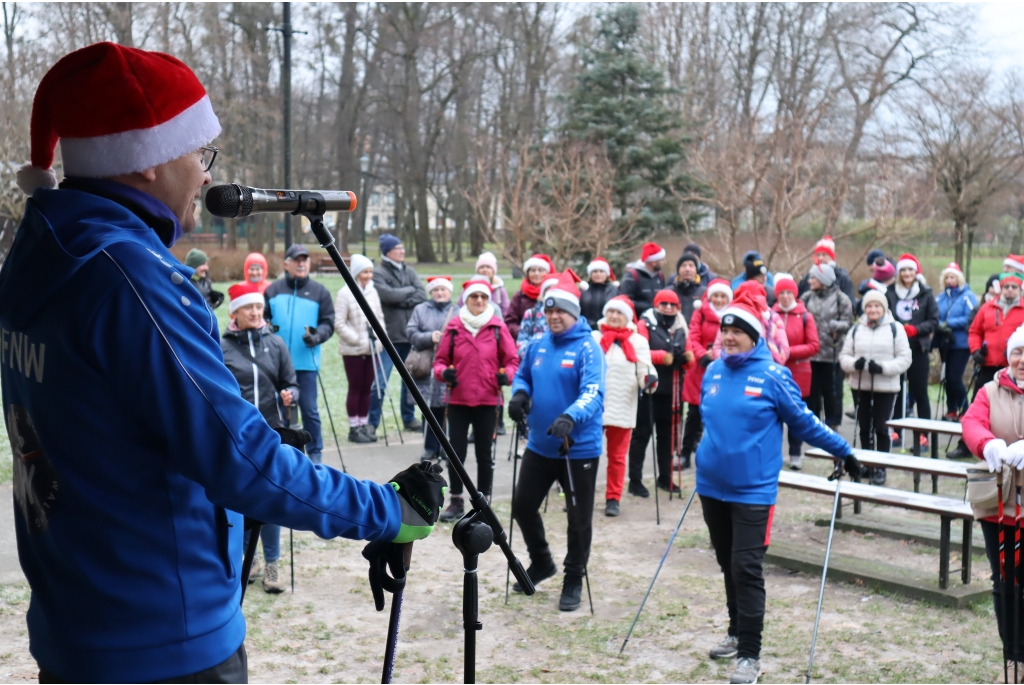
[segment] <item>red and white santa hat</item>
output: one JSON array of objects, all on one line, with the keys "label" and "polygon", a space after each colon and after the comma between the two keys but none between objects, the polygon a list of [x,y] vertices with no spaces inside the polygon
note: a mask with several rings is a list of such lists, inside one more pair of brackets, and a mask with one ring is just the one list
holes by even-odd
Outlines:
[{"label": "red and white santa hat", "polygon": [[740,293],[721,316],[720,322],[722,327],[731,326],[737,327],[745,331],[755,340],[763,335],[764,330],[762,322],[761,312],[765,306],[763,297],[748,292]]},{"label": "red and white santa hat", "polygon": [[636,321],[636,315],[634,305],[631,299],[625,295],[619,295],[612,298],[606,303],[602,309],[602,314],[606,315],[610,310],[618,312],[625,316],[630,321]]},{"label": "red and white santa hat", "polygon": [[549,288],[553,286],[558,282],[560,276],[557,272],[549,273],[542,282],[539,289],[539,299],[543,300],[544,295]]},{"label": "red and white santa hat", "polygon": [[559,277],[555,285],[549,288],[543,297],[544,308],[558,308],[577,318],[580,316],[580,291],[577,284],[581,282],[580,277],[571,269],[566,269]]},{"label": "red and white santa hat", "polygon": [[1003,266],[1012,268],[1015,272],[1024,273],[1024,255],[1016,255],[1010,254],[1003,260]]},{"label": "red and white santa hat", "polygon": [[836,261],[835,243],[831,236],[826,235],[814,245],[813,254],[825,254],[829,256],[832,261]]},{"label": "red and white santa hat", "polygon": [[714,294],[719,292],[725,294],[731,303],[733,296],[733,291],[730,284],[726,279],[720,278],[715,278],[709,283],[707,290],[707,297],[710,298]]},{"label": "red and white santa hat", "polygon": [[463,294],[462,292],[463,301],[467,300],[469,296],[475,293],[481,293],[486,295],[490,300],[492,292],[492,287],[489,281],[482,276],[476,276],[463,283]]},{"label": "red and white santa hat", "polygon": [[229,300],[229,314],[233,315],[238,308],[251,304],[258,303],[262,304],[265,302],[263,294],[259,292],[258,284],[244,282],[233,285],[228,289]]},{"label": "red and white santa hat", "polygon": [[957,278],[958,286],[963,287],[966,283],[965,276],[959,266],[956,262],[952,262],[942,270],[940,277],[943,287],[945,287],[945,279],[948,273],[953,275]]},{"label": "red and white santa hat", "polygon": [[450,276],[436,275],[438,276],[428,276],[426,290],[428,293],[432,292],[435,288],[442,287],[448,289],[449,292],[453,292],[454,287]]},{"label": "red and white santa hat", "polygon": [[651,261],[655,261],[666,258],[666,250],[654,242],[649,242],[642,245],[641,261],[645,263]]},{"label": "red and white santa hat", "polygon": [[897,273],[906,268],[914,269],[915,273],[920,273],[921,271],[920,263],[915,256],[909,253],[904,253],[899,258],[896,265]]},{"label": "red and white santa hat", "polygon": [[142,171],[176,159],[209,143],[220,134],[221,128],[205,89],[189,67],[170,55],[101,42],[70,53],[61,59],[45,74],[36,91],[31,118],[31,163],[18,171],[18,185],[29,195],[38,187],[56,188],[57,182],[52,167],[56,145],[60,141],[65,176],[101,178]]},{"label": "red and white santa hat", "polygon": [[598,256],[588,264],[587,269],[588,276],[594,271],[603,271],[607,273],[613,286],[618,286],[619,284],[609,263],[605,258]]},{"label": "red and white santa hat", "polygon": [[532,256],[524,262],[523,267],[524,275],[532,268],[536,267],[544,269],[548,273],[555,273],[555,267],[550,257],[545,254],[538,253]]},{"label": "red and white santa hat", "polygon": [[791,274],[783,272],[777,272],[774,276],[774,289],[776,294],[781,291],[790,291],[795,297],[798,293],[798,285],[795,279]]}]

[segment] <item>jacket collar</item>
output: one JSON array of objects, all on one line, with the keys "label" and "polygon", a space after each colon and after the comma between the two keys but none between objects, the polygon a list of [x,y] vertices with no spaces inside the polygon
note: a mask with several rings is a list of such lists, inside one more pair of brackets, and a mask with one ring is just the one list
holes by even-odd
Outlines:
[{"label": "jacket collar", "polygon": [[153,196],[127,185],[107,179],[99,179],[72,177],[66,177],[58,188],[86,192],[112,201],[126,208],[154,230],[164,245],[171,248],[183,234],[183,230],[178,219],[168,206]]},{"label": "jacket collar", "polygon": [[1024,391],[1019,388],[1016,383],[1011,377],[1009,367],[1005,367],[997,372],[997,378],[999,387],[1006,389],[1017,394],[1024,394]]},{"label": "jacket collar", "polygon": [[309,281],[309,276],[302,278],[295,278],[286,272],[284,274],[285,281],[288,287],[294,289],[305,287]]},{"label": "jacket collar", "polygon": [[398,262],[391,259],[385,256],[381,256],[382,265],[387,264],[396,269],[400,271],[404,271],[405,267],[404,262]]}]

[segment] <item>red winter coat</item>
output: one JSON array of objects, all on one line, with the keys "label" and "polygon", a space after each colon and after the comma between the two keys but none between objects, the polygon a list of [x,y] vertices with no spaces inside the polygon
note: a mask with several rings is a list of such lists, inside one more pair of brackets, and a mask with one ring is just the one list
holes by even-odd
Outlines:
[{"label": "red winter coat", "polygon": [[699,364],[699,360],[710,350],[720,329],[720,318],[705,297],[700,308],[694,310],[690,324],[690,334],[688,340],[688,349],[692,351],[696,362],[692,368],[688,370],[684,380],[683,395],[683,401],[690,404],[699,405],[700,401],[702,380],[706,369]]},{"label": "red winter coat", "polygon": [[[497,383],[498,366],[504,369],[511,384],[520,362],[515,343],[507,328],[498,316],[494,316],[474,337],[456,313],[445,327],[435,358],[433,369],[435,377],[440,383],[445,383],[441,373],[452,364],[452,336],[454,330],[454,365],[456,370],[457,385],[451,392],[449,404],[465,406],[497,406],[500,402],[500,389]],[[496,339],[496,331],[500,336],[500,351]]]},{"label": "red winter coat", "polygon": [[1010,309],[1007,315],[1004,315],[997,298],[982,305],[978,311],[969,329],[968,338],[968,346],[972,354],[981,348],[984,342],[989,343],[984,366],[1007,366],[1006,349],[1008,339],[1016,329],[1024,323],[1024,306],[1019,304]]},{"label": "red winter coat", "polygon": [[810,394],[811,378],[811,370],[810,359],[820,351],[820,342],[814,316],[808,312],[803,302],[798,299],[793,310],[786,313],[777,302],[773,308],[783,321],[789,345],[790,352],[786,365],[800,389],[802,397],[807,398]]}]

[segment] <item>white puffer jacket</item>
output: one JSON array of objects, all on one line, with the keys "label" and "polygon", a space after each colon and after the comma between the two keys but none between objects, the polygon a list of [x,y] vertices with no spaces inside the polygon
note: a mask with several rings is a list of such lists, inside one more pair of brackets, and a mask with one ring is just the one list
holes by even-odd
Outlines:
[{"label": "white puffer jacket", "polygon": [[[345,356],[370,355],[369,324],[350,289],[346,287],[338,291],[335,306],[335,331],[338,335],[339,347],[339,354]],[[384,318],[380,299],[375,287],[370,287],[364,293],[372,311],[383,324]],[[382,344],[377,340],[376,345],[376,351],[380,353],[383,349]]]},{"label": "white puffer jacket", "polygon": [[[635,363],[628,361],[620,345],[613,344],[605,354],[606,364],[605,392],[603,425],[624,428],[635,428],[639,393],[647,376],[657,376],[657,371],[651,361],[649,342],[638,333],[635,324],[629,322],[628,327],[632,332],[629,341],[635,350],[638,361]],[[599,344],[602,336],[599,329],[592,332],[595,339]],[[602,318],[597,325],[604,323]]]},{"label": "white puffer jacket", "polygon": [[[912,361],[912,355],[907,335],[902,325],[894,320],[890,312],[886,311],[884,316],[877,326],[869,326],[864,319],[853,327],[845,339],[839,360],[841,368],[846,372],[852,389],[878,392],[895,393],[900,390],[900,375],[908,369]],[[882,374],[869,374],[867,364],[861,372],[854,367],[860,357],[880,364],[883,370]]]}]

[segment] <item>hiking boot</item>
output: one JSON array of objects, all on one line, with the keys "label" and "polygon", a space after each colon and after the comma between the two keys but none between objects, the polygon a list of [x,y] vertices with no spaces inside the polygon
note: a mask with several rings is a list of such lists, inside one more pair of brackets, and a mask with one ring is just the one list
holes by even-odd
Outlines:
[{"label": "hiking boot", "polygon": [[504,425],[505,424],[499,423],[497,426],[496,431],[496,435],[499,436],[505,436],[506,434],[506,429]]},{"label": "hiking boot", "polygon": [[789,460],[789,469],[795,471],[800,471],[802,468],[802,455],[790,455]]},{"label": "hiking boot", "polygon": [[709,653],[710,657],[716,659],[730,659],[735,657],[738,652],[738,637],[734,635],[727,635],[723,641],[711,649]]},{"label": "hiking boot", "polygon": [[258,576],[263,573],[263,567],[258,552],[253,559],[248,580],[248,584],[254,583]]},{"label": "hiking boot", "polygon": [[348,441],[352,443],[370,443],[374,441],[362,430],[363,426],[359,426],[355,427],[350,427],[350,431],[348,437]]},{"label": "hiking boot", "polygon": [[[531,579],[535,586],[539,585],[543,581],[554,576],[557,572],[557,568],[549,555],[546,560],[540,563],[532,560],[527,572],[528,577]],[[518,593],[523,593],[523,589],[519,583],[515,582],[512,587],[513,592]]]},{"label": "hiking boot", "polygon": [[279,577],[278,563],[276,561],[267,563],[265,569],[262,584],[265,592],[273,594],[282,593],[285,588],[285,584]]},{"label": "hiking boot", "polygon": [[606,501],[605,514],[608,517],[618,517],[620,514],[620,505],[619,500],[609,499]]},{"label": "hiking boot", "polygon": [[575,574],[567,573],[564,578],[562,591],[559,602],[559,610],[566,612],[574,611],[579,608],[581,601],[583,578]]},{"label": "hiking boot", "polygon": [[465,514],[463,498],[457,495],[453,495],[449,505],[439,517],[439,521],[443,523],[450,523],[460,520]]},{"label": "hiking boot", "polygon": [[419,420],[414,418],[411,422],[404,423],[404,429],[409,432],[417,432],[421,431],[423,427],[423,423]]},{"label": "hiking boot", "polygon": [[662,490],[667,491],[671,493],[679,493],[679,487],[674,483],[670,482],[666,482],[659,478],[657,482],[657,487]]},{"label": "hiking boot", "polygon": [[650,498],[650,491],[645,487],[641,481],[635,481],[631,480],[628,487],[628,493],[632,495],[644,498]]},{"label": "hiking boot", "polygon": [[359,427],[362,433],[367,437],[368,437],[370,442],[376,442],[378,439],[376,429],[376,427],[370,424],[366,424]]},{"label": "hiking boot", "polygon": [[884,486],[886,481],[886,468],[875,468],[871,476],[871,484],[877,486]]},{"label": "hiking boot", "polygon": [[973,456],[967,448],[965,444],[961,441],[954,449],[946,453],[946,459],[973,459]]},{"label": "hiking boot", "polygon": [[731,677],[730,683],[737,684],[755,685],[761,673],[761,667],[759,659],[747,658],[745,657],[738,660],[736,668]]}]

